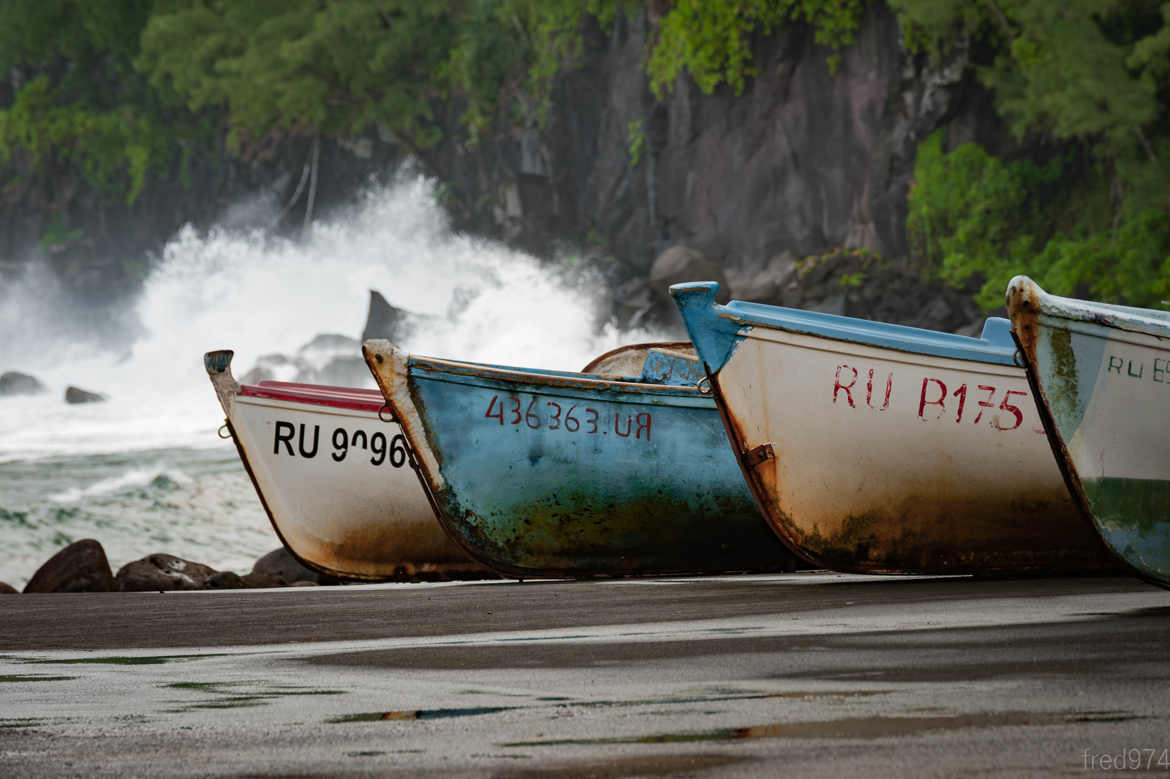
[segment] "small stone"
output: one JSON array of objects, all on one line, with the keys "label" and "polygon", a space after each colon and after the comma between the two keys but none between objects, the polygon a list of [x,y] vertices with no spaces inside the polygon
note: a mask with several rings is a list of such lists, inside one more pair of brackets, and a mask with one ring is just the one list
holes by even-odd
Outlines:
[{"label": "small stone", "polygon": [[219,572],[205,565],[185,560],[169,554],[157,553],[122,566],[114,577],[117,589],[123,592],[191,590],[205,589],[207,580]]},{"label": "small stone", "polygon": [[99,402],[103,402],[108,399],[105,395],[82,389],[70,384],[66,389],[65,394],[65,402],[71,404],[82,404]]},{"label": "small stone", "polygon": [[322,582],[322,577],[315,571],[302,565],[286,548],[282,547],[266,554],[257,560],[251,572],[242,578],[247,586],[260,588],[289,586],[302,581],[318,584]]},{"label": "small stone", "polygon": [[114,580],[107,557],[100,543],[93,539],[83,539],[69,545],[59,551],[39,568],[24,588],[25,593],[108,592],[114,591]]},{"label": "small stone", "polygon": [[45,385],[34,376],[16,371],[7,371],[0,374],[0,396],[8,396],[38,394],[46,391]]},{"label": "small stone", "polygon": [[242,589],[247,587],[241,576],[233,572],[227,571],[215,573],[206,579],[204,583],[205,588],[210,589]]}]

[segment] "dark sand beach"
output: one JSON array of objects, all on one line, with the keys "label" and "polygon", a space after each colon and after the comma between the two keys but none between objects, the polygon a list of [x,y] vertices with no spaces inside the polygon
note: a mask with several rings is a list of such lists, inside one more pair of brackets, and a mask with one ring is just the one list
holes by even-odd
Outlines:
[{"label": "dark sand beach", "polygon": [[595,776],[1076,775],[1141,768],[1170,775],[1170,672],[1165,661],[1170,635],[1170,594],[1130,578],[979,580],[859,577],[816,572],[769,576],[574,582],[511,582],[311,588],[258,591],[25,595],[0,599],[0,776],[314,776],[409,775],[532,776],[556,773]]}]

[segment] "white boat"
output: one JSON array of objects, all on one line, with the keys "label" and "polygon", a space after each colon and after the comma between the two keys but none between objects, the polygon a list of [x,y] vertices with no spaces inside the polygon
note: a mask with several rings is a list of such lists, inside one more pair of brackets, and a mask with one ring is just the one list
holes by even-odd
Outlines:
[{"label": "white boat", "polygon": [[343,578],[377,580],[407,576],[462,578],[493,575],[475,563],[442,531],[411,464],[401,428],[382,412],[385,402],[379,390],[267,381],[254,385],[240,385],[231,374],[232,350],[206,352],[203,362],[226,415],[226,425],[278,538],[296,558],[318,571]]},{"label": "white boat", "polygon": [[1051,452],[1023,369],[1014,363],[1015,350],[1006,319],[988,319],[980,339],[740,301],[716,305],[717,283],[678,284],[671,288],[706,371],[730,439],[753,492],[771,526],[793,550],[815,564],[842,571],[1001,574],[1076,572],[1101,569],[1112,564],[1099,540],[1072,503]]},{"label": "white boat", "polygon": [[1052,448],[1065,474],[1069,490],[1109,547],[1140,576],[1170,587],[1170,438],[1163,427],[1170,393],[1170,313],[1066,298],[1048,294],[1028,277],[1016,276],[1007,287],[1006,302],[1015,335],[1041,405]]}]

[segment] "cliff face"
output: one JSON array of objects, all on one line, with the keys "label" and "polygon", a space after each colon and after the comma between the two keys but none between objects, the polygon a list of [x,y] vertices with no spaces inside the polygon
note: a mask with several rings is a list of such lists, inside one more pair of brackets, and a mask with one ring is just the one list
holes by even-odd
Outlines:
[{"label": "cliff face", "polygon": [[[647,281],[652,263],[668,246],[687,245],[721,266],[736,287],[770,295],[748,282],[785,259],[850,249],[871,250],[896,262],[906,254],[905,203],[917,143],[942,123],[950,125],[952,142],[983,133],[987,103],[972,83],[962,53],[953,62],[933,65],[904,51],[897,22],[886,6],[868,9],[855,44],[841,51],[836,72],[829,70],[830,51],[815,44],[810,27],[795,24],[754,42],[758,74],[737,97],[726,85],[705,96],[684,74],[662,102],[651,94],[643,65],[657,22],[652,9],[616,21],[611,30],[589,29],[583,65],[558,77],[547,125],[516,128],[502,109],[493,133],[475,147],[460,143],[459,106],[443,108],[444,141],[421,153],[423,168],[444,182],[456,226],[509,242],[546,257],[563,245],[586,250],[603,264],[616,282]],[[226,155],[195,161],[190,178],[152,184],[134,206],[104,202],[67,175],[18,178],[20,187],[9,186],[0,205],[0,257],[13,258],[45,236],[53,213],[81,232],[45,250],[61,274],[78,287],[91,288],[112,277],[131,279],[124,262],[158,247],[183,224],[256,219],[294,230],[303,222],[308,199],[303,181],[312,141],[289,138],[261,160],[245,164]],[[371,136],[349,143],[321,142],[314,213],[345,202],[373,174],[386,175],[405,157],[392,139]],[[228,209],[247,195],[264,202],[258,216]]]},{"label": "cliff face", "polygon": [[[427,156],[428,165],[453,184],[465,217],[480,230],[495,231],[540,251],[555,237],[599,246],[640,276],[663,249],[676,244],[690,245],[729,268],[751,271],[785,250],[801,257],[835,248],[864,248],[894,259],[906,255],[905,199],[918,141],[947,119],[975,129],[978,117],[961,114],[979,109],[964,78],[965,59],[930,67],[903,51],[897,21],[885,6],[870,8],[853,46],[842,51],[836,73],[830,72],[828,50],[814,44],[810,27],[796,24],[756,43],[758,75],[737,98],[726,85],[706,96],[684,75],[662,103],[653,98],[641,66],[656,23],[650,15],[618,21],[607,36],[594,29],[584,65],[560,79],[547,129],[502,130],[494,141],[466,151],[446,142]],[[641,127],[642,147],[638,160],[631,157],[631,127]],[[490,196],[489,207],[473,206],[484,193]]]}]

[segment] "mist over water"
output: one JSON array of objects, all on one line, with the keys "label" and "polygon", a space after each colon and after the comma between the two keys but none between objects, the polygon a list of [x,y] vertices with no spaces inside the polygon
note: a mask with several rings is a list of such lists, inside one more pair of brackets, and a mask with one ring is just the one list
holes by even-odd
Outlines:
[{"label": "mist over water", "polygon": [[[453,234],[436,202],[433,182],[408,172],[386,186],[373,187],[345,212],[317,222],[301,240],[283,239],[266,230],[221,227],[202,234],[186,227],[168,242],[135,302],[77,312],[48,272],[34,265],[23,277],[0,288],[0,371],[19,370],[37,376],[49,389],[42,395],[0,398],[0,529],[7,541],[0,555],[0,579],[16,584],[27,579],[38,564],[69,540],[94,536],[106,546],[113,566],[163,550],[214,566],[248,560],[278,545],[231,445],[215,435],[223,416],[202,366],[202,353],[215,348],[234,348],[237,377],[268,353],[294,354],[319,333],[337,333],[358,339],[365,321],[369,290],[379,290],[393,306],[434,317],[432,326],[416,328],[399,344],[411,352],[468,360],[576,371],[596,355],[618,345],[660,337],[650,332],[621,332],[605,322],[608,293],[596,273],[545,262],[493,243]],[[62,397],[69,383],[108,396],[106,403],[67,406]]]}]

